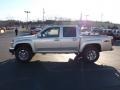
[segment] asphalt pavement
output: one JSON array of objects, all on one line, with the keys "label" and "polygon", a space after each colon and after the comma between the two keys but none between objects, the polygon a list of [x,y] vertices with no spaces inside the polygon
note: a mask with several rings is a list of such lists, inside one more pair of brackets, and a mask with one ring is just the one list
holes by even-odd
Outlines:
[{"label": "asphalt pavement", "polygon": [[[113,51],[102,52],[101,51],[99,60],[95,63],[91,64],[87,64],[83,62],[79,61],[80,62],[76,61],[73,60],[75,55],[73,54],[45,54],[47,55],[36,54],[33,58],[31,62],[26,64],[20,63],[16,63],[15,60],[14,56],[9,53],[10,41],[15,37],[16,37],[14,32],[13,31],[9,31],[3,34],[0,34],[0,90],[120,90],[120,50],[119,41],[116,42]],[[27,35],[27,33],[24,33],[20,31],[18,35]]]}]

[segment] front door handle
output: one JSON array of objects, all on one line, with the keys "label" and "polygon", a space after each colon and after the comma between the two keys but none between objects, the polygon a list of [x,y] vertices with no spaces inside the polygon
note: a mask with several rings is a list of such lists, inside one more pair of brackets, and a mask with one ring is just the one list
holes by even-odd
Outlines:
[{"label": "front door handle", "polygon": [[55,39],[54,41],[59,41],[59,39]]}]

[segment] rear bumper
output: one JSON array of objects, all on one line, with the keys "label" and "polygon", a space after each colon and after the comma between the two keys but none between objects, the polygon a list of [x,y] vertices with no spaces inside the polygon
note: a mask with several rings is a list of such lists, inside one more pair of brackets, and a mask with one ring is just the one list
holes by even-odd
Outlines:
[{"label": "rear bumper", "polygon": [[10,53],[14,54],[14,48],[10,48],[9,51]]}]

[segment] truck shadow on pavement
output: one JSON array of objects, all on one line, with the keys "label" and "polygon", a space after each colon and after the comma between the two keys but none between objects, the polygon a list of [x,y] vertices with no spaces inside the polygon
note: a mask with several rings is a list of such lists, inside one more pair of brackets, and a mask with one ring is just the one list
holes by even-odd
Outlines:
[{"label": "truck shadow on pavement", "polygon": [[0,63],[0,90],[120,90],[120,74],[119,72],[120,70],[115,69],[115,68],[110,66],[98,65],[94,63],[92,64],[87,64],[82,62],[78,63],[74,62],[40,62],[39,60],[35,61],[31,61],[30,63],[16,63],[15,60],[7,60],[5,61]]}]

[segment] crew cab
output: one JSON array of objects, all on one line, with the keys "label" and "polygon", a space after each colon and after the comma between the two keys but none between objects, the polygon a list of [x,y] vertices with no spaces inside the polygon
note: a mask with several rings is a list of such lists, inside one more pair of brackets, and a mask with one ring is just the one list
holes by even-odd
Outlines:
[{"label": "crew cab", "polygon": [[112,42],[111,42],[113,38],[111,36],[99,35],[81,35],[81,31],[80,27],[79,27],[75,25],[55,25],[53,26],[49,26],[45,28],[40,32],[34,35],[24,36],[22,36],[14,38],[12,42],[11,41],[11,46],[9,50],[11,53],[15,55],[17,61],[24,62],[29,62],[32,58],[34,54],[39,53],[45,54],[50,53],[74,53],[76,54],[76,58],[79,59],[81,57],[86,62],[92,63],[98,60],[99,56],[99,53],[103,51],[111,51],[112,49]]}]

